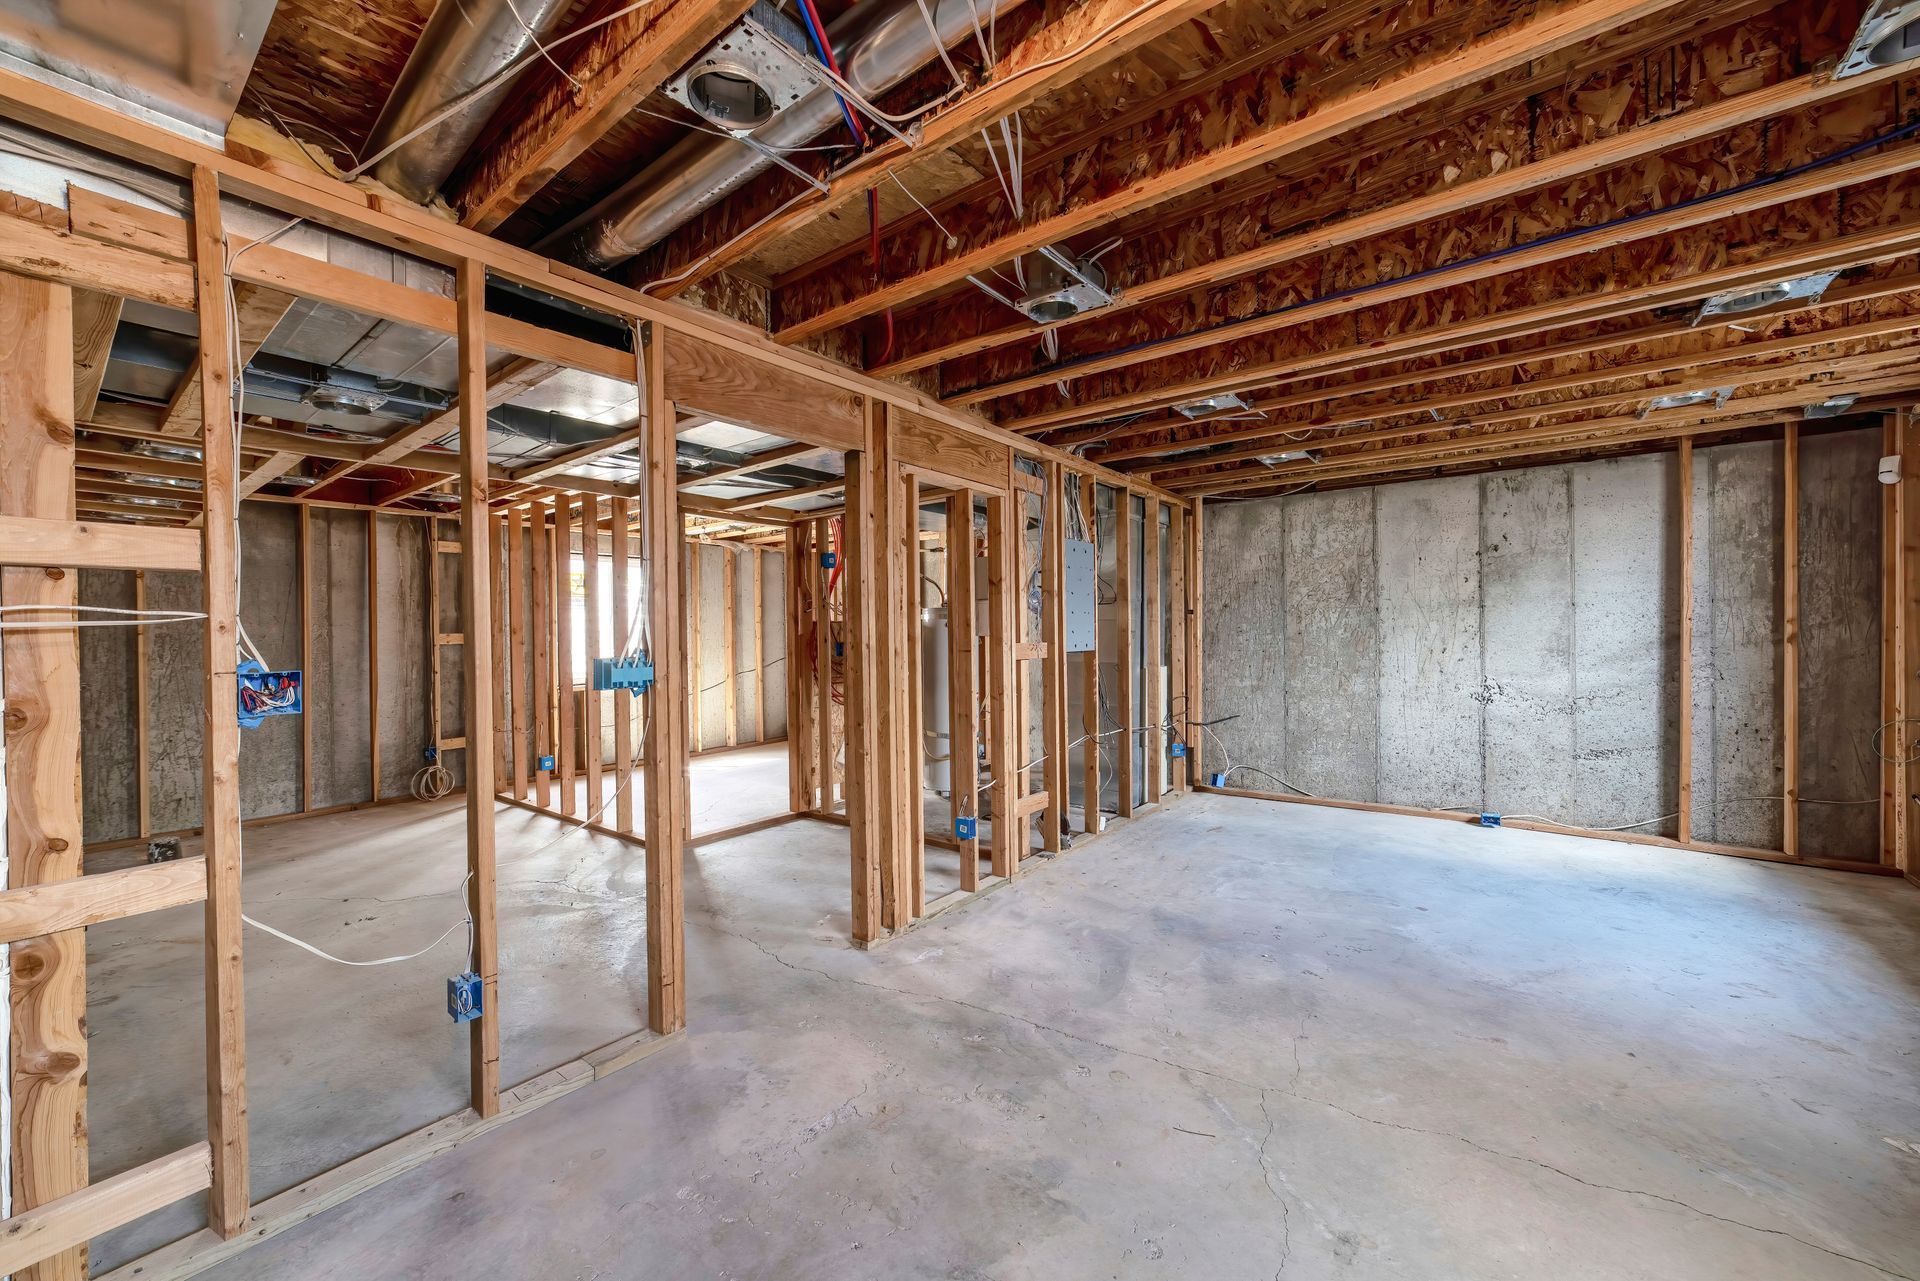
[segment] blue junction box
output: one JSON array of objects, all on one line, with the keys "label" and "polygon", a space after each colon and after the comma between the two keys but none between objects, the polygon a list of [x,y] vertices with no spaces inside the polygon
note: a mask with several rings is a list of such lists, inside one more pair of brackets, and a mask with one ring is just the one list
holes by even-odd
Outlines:
[{"label": "blue junction box", "polygon": [[469,971],[448,979],[448,1013],[455,1023],[468,1023],[482,1015],[483,985],[481,977],[476,973]]},{"label": "blue junction box", "polygon": [[592,658],[591,686],[595,691],[624,690],[642,693],[649,689],[654,680],[654,669],[649,657]]},{"label": "blue junction box", "polygon": [[976,837],[977,830],[976,819],[971,816],[957,816],[954,820],[954,829],[956,838],[962,840],[970,840]]},{"label": "blue junction box", "polygon": [[268,672],[259,662],[248,660],[237,665],[237,722],[244,729],[258,728],[267,716],[298,715],[303,712],[303,680],[300,670]]}]

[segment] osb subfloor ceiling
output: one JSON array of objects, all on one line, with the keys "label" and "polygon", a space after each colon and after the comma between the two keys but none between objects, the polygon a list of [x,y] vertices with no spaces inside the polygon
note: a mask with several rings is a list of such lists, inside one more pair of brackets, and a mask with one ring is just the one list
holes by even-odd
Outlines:
[{"label": "osb subfloor ceiling", "polygon": [[[841,120],[606,273],[766,325],[775,336],[919,386],[1007,426],[1188,494],[1239,496],[1366,483],[1775,431],[1789,421],[1817,430],[1912,405],[1920,379],[1911,351],[1920,322],[1918,61],[1838,75],[1869,12],[1862,0],[1698,4],[1677,0],[1078,0],[1036,0],[1008,8],[876,98],[908,140],[859,110],[864,152]],[[526,5],[554,13],[546,39],[444,181],[436,204],[515,243],[538,244],[677,151],[702,144],[748,154],[740,143],[710,136],[666,91],[682,67],[747,9],[742,0],[662,0],[566,41],[622,3]],[[347,168],[361,154],[431,11],[431,0],[280,0],[239,109]],[[1040,284],[1042,246],[1093,264],[1110,300],[1044,328],[1008,303]],[[1702,307],[1807,276],[1815,281],[1786,299]]]}]

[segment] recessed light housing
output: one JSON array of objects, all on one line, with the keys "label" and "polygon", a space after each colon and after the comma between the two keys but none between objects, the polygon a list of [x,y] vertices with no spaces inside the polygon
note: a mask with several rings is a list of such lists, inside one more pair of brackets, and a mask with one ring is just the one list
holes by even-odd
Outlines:
[{"label": "recessed light housing", "polygon": [[1802,413],[1804,419],[1821,419],[1841,416],[1850,410],[1859,397],[1855,393],[1839,393],[1804,407]]},{"label": "recessed light housing", "polygon": [[1833,74],[1836,79],[1859,75],[1877,69],[1920,58],[1920,0],[1877,0],[1865,13],[1847,52]]},{"label": "recessed light housing", "polygon": [[1764,309],[1791,300],[1818,300],[1839,274],[1838,270],[1810,274],[1722,292],[1711,296],[1703,302],[1692,323],[1696,326],[1711,317],[1744,314]]},{"label": "recessed light housing", "polygon": [[1173,406],[1174,411],[1189,419],[1194,419],[1213,414],[1237,410],[1247,410],[1251,408],[1251,403],[1238,393],[1216,393],[1205,397]]},{"label": "recessed light housing", "polygon": [[1717,408],[1725,405],[1735,391],[1731,385],[1725,387],[1666,393],[1650,399],[1638,415],[1643,418],[1653,411],[1680,408],[1711,403]]}]

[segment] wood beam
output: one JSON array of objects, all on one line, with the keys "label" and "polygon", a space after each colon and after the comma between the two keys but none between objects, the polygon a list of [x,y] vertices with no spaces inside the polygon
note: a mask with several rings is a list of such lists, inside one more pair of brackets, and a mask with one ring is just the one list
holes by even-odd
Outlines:
[{"label": "wood beam", "polygon": [[[495,119],[506,123],[504,131],[484,140],[467,175],[448,193],[465,226],[490,233],[748,10],[751,0],[664,0],[648,8],[624,14],[555,51],[566,72],[541,64],[531,88],[521,90]],[[631,7],[625,0],[601,0],[582,16],[582,24]]]},{"label": "wood beam", "polygon": [[1896,259],[1920,250],[1920,234],[1909,224],[1898,224],[1785,248],[1735,265],[1657,283],[1638,280],[1624,288],[1605,288],[1518,310],[1493,310],[1451,322],[1333,348],[1317,348],[1301,356],[1252,363],[1226,373],[1158,385],[1141,391],[1103,398],[1077,397],[1070,407],[1009,420],[1006,426],[1017,431],[1037,431],[1174,405],[1217,391],[1246,391],[1310,375],[1329,376],[1395,360],[1410,360],[1477,344],[1507,341],[1574,326],[1599,323],[1659,307],[1695,302],[1719,292],[1820,270],[1854,268]]},{"label": "wood beam", "polygon": [[[85,933],[77,927],[14,944],[11,950],[11,1164],[13,1207],[31,1214],[85,1189],[88,1179],[86,1087],[88,1050],[85,1034]],[[81,875],[83,840],[80,775],[81,704],[78,629],[49,629],[0,633],[0,673],[4,673],[7,885],[12,893]],[[0,515],[19,520],[66,522],[73,517],[73,295],[66,285],[0,274]],[[78,573],[71,568],[35,566],[0,569],[0,603],[45,610],[51,620],[70,614],[78,603]],[[15,1273],[24,1281],[84,1281],[88,1268],[85,1238],[58,1248]]]},{"label": "wood beam", "polygon": [[1336,248],[1434,222],[1442,218],[1636,162],[1765,119],[1811,108],[1897,79],[1903,69],[1896,67],[1838,80],[1826,75],[1803,76],[1659,119],[1597,141],[1377,209],[1340,219],[1152,279],[1124,282],[1122,296],[1109,307],[1039,328],[1029,323],[1010,324],[972,337],[954,339],[873,368],[876,376],[896,376],[1015,343],[1031,341],[1042,330],[1071,328],[1092,320],[1103,321],[1161,300],[1175,298]]},{"label": "wood beam", "polygon": [[905,180],[927,158],[975,136],[982,130],[1069,85],[1085,80],[1182,24],[1217,6],[1222,0],[1089,0],[1028,35],[989,68],[985,82],[924,121],[911,149],[897,140],[887,139],[828,177],[829,191],[780,208],[702,259],[698,271],[652,292],[673,298],[712,274],[730,268],[768,246],[803,232],[821,221],[854,216],[858,199],[885,182]]},{"label": "wood beam", "polygon": [[648,964],[649,1025],[655,1033],[668,1034],[686,1025],[687,1003],[682,866],[690,812],[687,703],[680,685],[685,679],[681,618],[681,520],[676,507],[676,411],[666,394],[665,350],[658,325],[646,331],[641,347],[644,424],[645,493],[641,521],[649,641],[655,676],[643,740],[647,887],[646,904]]},{"label": "wood beam", "polygon": [[1408,111],[1518,66],[1655,15],[1675,4],[1678,0],[1581,0],[1436,57],[1425,59],[1389,77],[1331,99],[1305,115],[1261,131],[1166,172],[1139,180],[1108,196],[1088,200],[967,249],[951,253],[929,268],[904,278],[885,281],[864,294],[779,329],[774,338],[784,343],[796,343],[876,312],[935,292],[1042,246],[1064,241],[1143,209],[1181,197],[1238,174],[1301,152],[1388,116]]},{"label": "wood beam", "polygon": [[[239,371],[243,370],[297,300],[289,294],[263,286],[244,282],[234,284],[232,313],[238,330]],[[169,436],[191,435],[198,431],[202,409],[201,385],[197,371],[191,371],[177,390],[160,427],[161,434]]]},{"label": "wood beam", "polygon": [[[1646,215],[1622,227],[1602,226],[1562,235],[1544,235],[1534,243],[1457,263],[1413,271],[1371,288],[1334,295],[1224,325],[1208,327],[1127,350],[1079,360],[948,397],[949,404],[972,404],[1205,349],[1225,349],[1246,339],[1515,272],[1532,271],[1763,209],[1853,186],[1887,179],[1920,167],[1920,144],[1885,150],[1715,199],[1680,205]],[[1670,287],[1665,279],[1642,285],[1650,293]]]},{"label": "wood beam", "polygon": [[77,290],[74,297],[74,374],[76,419],[85,419],[94,412],[98,399],[124,303],[121,297],[88,290]]},{"label": "wood beam", "polygon": [[[203,533],[204,645],[202,824],[208,880],[204,930],[207,1102],[211,1171],[208,1222],[221,1237],[229,1239],[243,1232],[250,1208],[241,904],[242,861],[236,673],[238,646],[238,557],[236,521],[209,520]],[[192,242],[200,338],[195,378],[204,390],[198,419],[206,511],[217,513],[237,511],[235,442],[230,408],[236,371],[228,336],[241,321],[230,313],[219,181],[210,169],[195,168],[192,177]]]},{"label": "wood beam", "polygon": [[497,673],[493,636],[482,622],[491,614],[494,576],[492,521],[488,505],[486,401],[487,320],[485,310],[486,268],[470,259],[458,269],[457,298],[459,324],[461,511],[461,592],[467,639],[463,667],[463,713],[466,741],[476,747],[466,752],[466,845],[468,913],[473,923],[474,962],[482,982],[482,1015],[469,1023],[469,1105],[480,1118],[491,1118],[500,1112],[500,1023],[496,905],[495,796],[498,782],[486,744],[496,736],[496,700],[488,686],[488,673]]}]

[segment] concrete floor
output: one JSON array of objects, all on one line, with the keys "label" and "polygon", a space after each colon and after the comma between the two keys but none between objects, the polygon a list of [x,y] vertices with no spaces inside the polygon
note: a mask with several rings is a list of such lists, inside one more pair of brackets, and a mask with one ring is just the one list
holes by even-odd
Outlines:
[{"label": "concrete floor", "polygon": [[[1186,798],[869,954],[845,944],[845,832],[804,822],[692,851],[686,892],[693,1029],[684,1043],[452,1152],[209,1273],[222,1281],[458,1277],[1019,1277],[1771,1279],[1920,1277],[1920,895],[1905,883],[1503,829],[1208,796]],[[579,937],[633,928],[607,909],[612,845],[579,836],[538,860],[561,884],[538,892],[532,866],[502,896],[515,920],[527,895]],[[294,1132],[269,1084],[289,1046],[258,1031],[273,1015],[253,1004],[257,1151]],[[310,1102],[334,1118],[351,1087],[336,1065],[310,1076]],[[367,1049],[359,1103],[378,1101],[405,1065]],[[287,1034],[319,1042],[347,1017],[317,997]],[[585,1018],[614,976],[577,965],[564,977]],[[181,1072],[166,1092],[197,1098],[198,1072]],[[395,1033],[446,1035],[409,1011]],[[508,1046],[522,1039],[525,999],[506,1016]],[[630,938],[596,948],[635,961]]]}]

